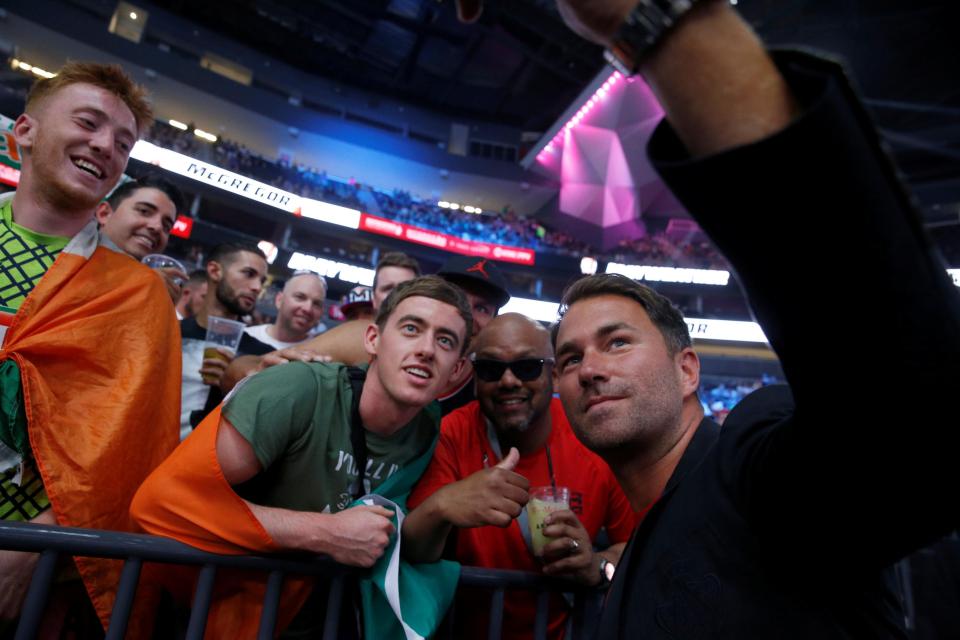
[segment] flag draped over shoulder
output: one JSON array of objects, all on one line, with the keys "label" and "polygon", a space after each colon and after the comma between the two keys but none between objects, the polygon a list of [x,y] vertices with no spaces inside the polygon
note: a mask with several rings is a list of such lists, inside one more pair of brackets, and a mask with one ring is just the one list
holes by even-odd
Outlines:
[{"label": "flag draped over shoulder", "polygon": [[[219,408],[206,417],[196,429],[147,481],[135,497],[132,508],[133,517],[150,533],[170,537],[209,552],[236,555],[279,551],[278,547],[247,506],[225,480],[216,455],[216,436],[222,414]],[[459,564],[445,561],[428,565],[410,565],[400,559],[400,541],[398,533],[393,535],[385,554],[361,581],[365,636],[373,638],[426,638],[436,630],[452,600],[459,577]],[[205,637],[241,639],[256,637],[265,589],[266,575],[234,572],[217,580]],[[432,445],[428,451],[396,473],[379,487],[376,494],[366,496],[356,503],[380,504],[395,511],[394,522],[399,533],[409,491],[429,462],[433,452]],[[285,628],[304,604],[313,585],[312,579],[287,577],[281,597],[277,629]]]},{"label": "flag draped over shoulder", "polygon": [[[70,241],[9,322],[0,353],[0,364],[19,372],[31,449],[59,525],[122,531],[139,531],[129,515],[129,501],[144,478],[175,448],[178,438],[181,352],[179,331],[169,295],[158,275],[128,256],[103,245],[94,221]],[[78,557],[75,562],[101,621],[106,625],[114,602],[121,561]],[[130,637],[138,635],[137,618],[131,620]]]}]

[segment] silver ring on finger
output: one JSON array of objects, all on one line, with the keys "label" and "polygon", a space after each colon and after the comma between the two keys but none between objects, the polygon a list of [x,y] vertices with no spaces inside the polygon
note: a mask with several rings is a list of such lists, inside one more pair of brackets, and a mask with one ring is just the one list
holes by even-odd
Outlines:
[{"label": "silver ring on finger", "polygon": [[571,554],[575,553],[579,550],[580,546],[580,544],[576,539],[570,538],[570,550]]}]

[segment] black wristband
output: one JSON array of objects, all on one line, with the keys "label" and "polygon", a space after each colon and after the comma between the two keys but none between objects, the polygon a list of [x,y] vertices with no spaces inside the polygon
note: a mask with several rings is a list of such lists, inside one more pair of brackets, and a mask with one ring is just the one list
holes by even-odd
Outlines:
[{"label": "black wristband", "polygon": [[611,48],[605,50],[604,56],[608,63],[625,75],[632,75],[636,73],[642,60],[662,39],[681,17],[689,11],[700,0],[640,0],[634,9],[629,13],[613,38]]}]

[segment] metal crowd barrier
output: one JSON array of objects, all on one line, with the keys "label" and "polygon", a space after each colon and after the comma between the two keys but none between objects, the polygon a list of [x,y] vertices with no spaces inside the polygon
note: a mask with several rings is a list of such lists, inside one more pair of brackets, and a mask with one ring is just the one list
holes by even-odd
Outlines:
[{"label": "metal crowd barrier", "polygon": [[[61,555],[118,559],[124,562],[115,602],[105,640],[121,640],[125,633],[143,563],[150,562],[200,566],[200,570],[185,636],[186,640],[202,640],[217,572],[219,568],[261,571],[269,575],[257,639],[266,640],[273,638],[283,580],[286,575],[319,576],[331,580],[324,623],[324,640],[339,638],[339,617],[346,579],[358,572],[355,568],[344,566],[322,557],[228,556],[207,553],[171,539],[148,535],[10,522],[3,522],[0,526],[0,549],[39,552],[40,557],[28,589],[14,640],[30,640],[36,637]],[[577,587],[568,582],[526,572],[462,567],[460,585],[491,590],[488,640],[500,639],[503,618],[505,593],[510,589],[538,592],[534,638],[546,639],[549,593],[562,592],[573,605],[567,624],[567,638],[586,638],[591,635],[602,598],[601,592]],[[451,638],[456,611],[453,605],[438,633],[438,638]]]}]

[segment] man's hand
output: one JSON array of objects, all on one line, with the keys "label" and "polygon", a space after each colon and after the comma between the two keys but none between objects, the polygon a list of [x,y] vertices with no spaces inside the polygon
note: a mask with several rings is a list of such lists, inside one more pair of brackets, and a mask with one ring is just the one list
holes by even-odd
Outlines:
[{"label": "man's hand", "polygon": [[599,558],[593,551],[590,536],[574,513],[568,509],[551,513],[545,520],[544,535],[554,539],[544,546],[544,573],[553,577],[569,578],[587,586],[594,586],[600,583]]},{"label": "man's hand", "polygon": [[295,346],[282,349],[265,354],[260,360],[255,369],[256,372],[262,371],[263,369],[293,361],[308,362],[332,362],[331,357],[316,352],[310,349]]},{"label": "man's hand", "polygon": [[202,365],[200,371],[201,376],[204,383],[211,386],[219,386],[222,378],[227,367],[233,358],[233,354],[228,350],[218,347],[217,351],[221,354],[222,358],[203,358]]},{"label": "man's hand", "polygon": [[476,527],[490,525],[506,527],[519,515],[529,499],[529,481],[513,471],[519,460],[519,454],[517,448],[511,448],[507,456],[496,466],[476,472],[464,479],[446,486],[437,491],[442,516],[446,522],[456,527]]},{"label": "man's hand", "polygon": [[316,538],[315,551],[329,555],[336,561],[343,564],[368,568],[372,566],[383,554],[395,529],[391,519],[393,512],[380,506],[372,506],[360,505],[332,515],[316,514],[326,519]]},{"label": "man's hand", "polygon": [[157,274],[161,276],[174,305],[178,303],[182,294],[182,286],[188,279],[188,275],[179,269],[171,267],[156,270]]},{"label": "man's hand", "polygon": [[[33,572],[39,559],[39,553],[0,550],[0,620],[12,620],[19,616],[28,587],[32,578]],[[35,524],[57,524],[51,508],[30,521]]]}]

